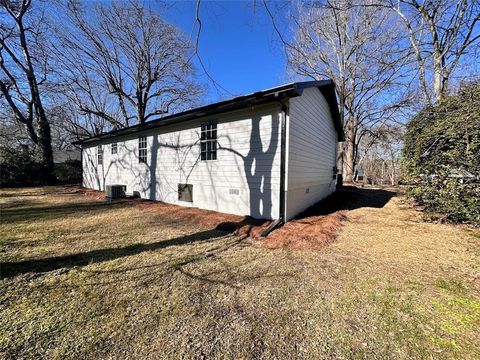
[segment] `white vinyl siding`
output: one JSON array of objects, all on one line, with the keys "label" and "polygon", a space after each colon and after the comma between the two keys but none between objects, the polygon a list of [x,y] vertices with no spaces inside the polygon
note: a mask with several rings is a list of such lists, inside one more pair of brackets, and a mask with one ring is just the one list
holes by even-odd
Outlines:
[{"label": "white vinyl siding", "polygon": [[[256,218],[277,219],[279,215],[281,126],[280,104],[270,104],[190,121],[185,123],[167,126],[129,136],[121,136],[83,147],[83,186],[102,191],[106,184],[123,184],[127,186],[127,194],[136,194],[147,199],[241,215],[249,215]],[[287,221],[305,209],[331,194],[335,190],[334,169],[336,163],[337,135],[327,101],[316,87],[303,90],[303,95],[289,99],[289,113],[287,117],[285,203]],[[217,123],[216,146],[216,161],[202,161],[201,150],[201,124],[213,120]],[[182,183],[192,185],[193,202],[179,201],[179,187]],[[117,155],[112,155],[110,151],[103,152],[103,166],[98,166],[97,145],[107,146],[117,142]],[[146,137],[146,163],[139,163],[139,137]]]},{"label": "white vinyl siding", "polygon": [[[256,218],[276,219],[279,215],[280,135],[280,111],[278,105],[273,104],[252,109],[237,111],[189,122],[156,129],[130,137],[118,137],[101,143],[105,146],[113,141],[117,143],[118,155],[111,156],[110,152],[104,152],[104,163],[110,166],[98,167],[89,159],[96,146],[83,147],[83,186],[103,191],[105,184],[126,184],[128,194],[138,193],[142,198],[242,215],[249,215]],[[217,124],[217,159],[213,161],[201,161],[201,124],[214,119]],[[193,184],[193,203],[178,201],[178,184]],[[139,163],[139,136],[146,136],[147,164]]]},{"label": "white vinyl siding", "polygon": [[290,99],[289,115],[287,136],[288,140],[287,157],[286,206],[287,220],[295,216],[305,209],[331,194],[335,189],[336,182],[333,178],[333,169],[336,164],[337,135],[330,110],[327,102],[321,93],[317,88],[307,88],[301,96]]}]

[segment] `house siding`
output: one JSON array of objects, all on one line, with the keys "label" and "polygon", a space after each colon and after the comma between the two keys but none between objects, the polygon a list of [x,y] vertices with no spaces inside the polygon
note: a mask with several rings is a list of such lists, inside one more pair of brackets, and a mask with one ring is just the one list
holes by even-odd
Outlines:
[{"label": "house siding", "polygon": [[301,96],[290,99],[287,135],[287,167],[288,171],[286,185],[286,220],[290,219],[317,202],[331,194],[335,189],[336,182],[333,178],[333,169],[336,165],[337,135],[330,110],[327,102],[321,93],[317,88],[309,88],[304,90]]},{"label": "house siding", "polygon": [[[131,136],[114,138],[83,148],[83,187],[104,191],[106,184],[123,184],[127,186],[127,194],[138,194],[143,198],[176,204],[259,218],[276,219],[279,215],[280,157],[280,108],[276,105],[268,105],[200,119],[183,124],[172,125]],[[217,160],[207,161],[200,161],[200,123],[209,120],[217,120],[217,139],[218,143]],[[178,201],[178,184],[193,184],[193,202]],[[138,162],[138,136],[147,136],[147,164]],[[96,151],[100,143],[103,149],[103,165],[97,165]],[[117,154],[112,155],[110,145],[113,141],[117,143]]]}]

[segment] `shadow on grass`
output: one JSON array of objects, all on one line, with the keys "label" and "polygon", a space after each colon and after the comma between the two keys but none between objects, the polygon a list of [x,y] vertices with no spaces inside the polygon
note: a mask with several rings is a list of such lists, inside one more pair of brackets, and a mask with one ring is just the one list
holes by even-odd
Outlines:
[{"label": "shadow on grass", "polygon": [[[69,268],[107,261],[141,253],[147,251],[152,251],[172,246],[206,241],[230,234],[239,230],[241,235],[250,236],[252,229],[265,224],[265,220],[257,220],[247,217],[238,222],[225,222],[220,224],[213,229],[172,239],[146,244],[135,244],[119,248],[110,248],[94,250],[82,253],[40,259],[15,262],[7,262],[0,264],[0,279],[30,272],[46,272],[64,268]],[[314,205],[298,216],[296,219],[302,219],[310,216],[327,215],[337,211],[346,210],[351,210],[363,207],[382,208],[396,193],[392,191],[377,189],[368,189],[352,187],[344,187],[328,198]],[[87,203],[77,203],[52,206],[40,206],[28,208],[2,209],[2,222],[11,222],[40,219],[62,217],[87,211],[92,212],[102,212],[114,206],[125,206],[122,202],[111,203],[105,202],[91,202]]]},{"label": "shadow on grass", "polygon": [[107,248],[69,255],[52,257],[43,259],[30,260],[15,262],[5,262],[0,264],[0,278],[7,278],[22,274],[33,272],[41,273],[52,271],[63,268],[68,268],[85,266],[89,264],[99,263],[138,254],[149,251],[153,251],[173,246],[183,245],[200,242],[204,242],[231,234],[228,232],[215,228],[215,229],[199,232],[193,234],[147,244],[134,244],[118,248]]},{"label": "shadow on grass", "polygon": [[[21,192],[19,193],[18,191],[6,192],[6,189],[4,189],[0,188],[0,198],[9,198],[28,197],[37,197],[41,196],[46,195],[46,192],[30,192],[32,193],[25,192]],[[8,188],[8,190],[12,190],[12,188]]]},{"label": "shadow on grass", "polygon": [[0,204],[0,211],[3,219],[4,211],[7,209],[22,207],[27,207],[44,206],[48,204],[48,203],[37,200],[32,200],[27,198],[25,199],[20,199],[12,201],[10,201]]},{"label": "shadow on grass", "polygon": [[312,216],[328,215],[338,211],[347,210],[351,210],[368,207],[375,208],[381,208],[385,206],[392,197],[396,195],[397,192],[380,189],[364,188],[360,188],[352,186],[345,186],[337,189],[337,191],[327,198],[315,204],[294,218],[296,219],[300,219]]},{"label": "shadow on grass", "polygon": [[[7,223],[23,222],[24,221],[35,220],[54,219],[77,214],[81,212],[102,212],[109,208],[118,207],[122,202],[87,202],[83,203],[71,203],[59,205],[33,206],[34,204],[30,207],[13,208],[7,207],[0,210],[1,212],[2,222]],[[28,205],[26,204],[18,204],[18,206]]]}]

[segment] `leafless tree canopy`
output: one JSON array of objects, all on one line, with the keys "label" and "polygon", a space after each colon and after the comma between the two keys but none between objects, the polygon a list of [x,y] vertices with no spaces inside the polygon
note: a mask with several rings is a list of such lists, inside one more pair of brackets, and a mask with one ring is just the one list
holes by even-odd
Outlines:
[{"label": "leafless tree canopy", "polygon": [[341,114],[344,122],[346,138],[343,149],[343,172],[346,180],[351,182],[357,155],[357,146],[363,135],[372,128],[389,120],[405,101],[399,94],[407,94],[402,78],[404,74],[405,57],[399,44],[398,25],[390,11],[380,8],[349,7],[349,1],[340,0],[323,3],[299,3],[292,13],[293,33],[293,40],[285,43],[289,64],[292,70],[301,76],[316,79],[330,78],[335,81],[339,98]]},{"label": "leafless tree canopy", "polygon": [[93,17],[91,8],[88,12],[78,1],[70,1],[67,6],[71,25],[61,36],[61,45],[57,55],[62,67],[67,93],[78,107],[86,122],[93,120],[94,132],[99,132],[108,128],[118,128],[140,123],[193,106],[197,103],[202,90],[195,81],[193,68],[187,59],[192,48],[177,29],[163,21],[159,15],[135,1],[113,3],[95,6]]},{"label": "leafless tree canopy", "polygon": [[[60,0],[55,2],[23,0],[0,0],[0,117],[10,129],[12,118],[18,123],[15,132],[25,135],[38,147],[46,178],[53,170],[52,146],[62,146],[72,140],[70,133],[77,138],[131,125],[138,124],[198,105],[203,89],[197,82],[192,60],[195,56],[214,87],[220,87],[208,73],[198,53],[202,22],[200,18],[200,0],[196,7],[196,43],[193,47],[178,29],[164,21],[161,16],[139,0],[131,0],[93,3],[77,0]],[[314,79],[330,78],[335,81],[346,138],[340,149],[344,178],[352,181],[355,166],[370,159],[366,152],[385,148],[385,139],[393,139],[398,120],[405,120],[405,110],[410,106],[422,107],[442,100],[457,79],[466,78],[462,71],[471,62],[477,62],[480,55],[480,0],[339,0],[301,1],[289,3],[279,12],[275,12],[276,3],[264,0],[263,4],[283,45],[290,70],[298,77]],[[286,14],[290,29],[280,30],[277,21]],[[55,21],[45,9],[62,14]]]},{"label": "leafless tree canopy", "polygon": [[45,46],[45,22],[41,12],[32,12],[32,5],[30,0],[15,1],[7,0],[0,0],[0,15],[2,20],[0,26],[0,102],[13,114],[15,119],[25,127],[29,137],[39,148],[42,169],[41,174],[44,181],[48,181],[52,178],[53,166],[53,159],[51,143],[51,133],[50,126],[44,105],[45,93],[48,93],[49,59]]},{"label": "leafless tree canopy", "polygon": [[404,131],[404,127],[394,124],[382,125],[376,128],[374,132],[370,132],[362,138],[358,146],[358,161],[357,168],[362,169],[364,173],[364,181],[368,179],[374,183],[396,185],[401,175],[401,169],[399,165],[400,161],[400,156]]},{"label": "leafless tree canopy", "polygon": [[479,0],[446,0],[442,1],[426,0],[326,0],[296,3],[290,12],[291,36],[281,31],[276,24],[276,15],[264,0],[264,5],[284,46],[289,66],[294,73],[303,77],[315,79],[330,78],[336,82],[346,139],[341,149],[344,178],[351,182],[355,167],[365,155],[359,155],[359,145],[364,137],[378,141],[384,138],[380,133],[385,133],[385,125],[396,127],[397,117],[401,120],[409,106],[417,108],[441,99],[448,93],[449,83],[456,69],[466,61],[478,61],[480,30],[479,26],[480,14]]},{"label": "leafless tree canopy", "polygon": [[408,35],[408,40],[417,63],[420,86],[425,103],[430,104],[436,100],[441,100],[448,92],[449,81],[462,59],[469,55],[471,61],[478,61],[478,53],[480,38],[480,0],[426,0],[422,1],[414,0],[383,0],[368,4],[389,9],[398,15],[404,25],[403,29]]}]

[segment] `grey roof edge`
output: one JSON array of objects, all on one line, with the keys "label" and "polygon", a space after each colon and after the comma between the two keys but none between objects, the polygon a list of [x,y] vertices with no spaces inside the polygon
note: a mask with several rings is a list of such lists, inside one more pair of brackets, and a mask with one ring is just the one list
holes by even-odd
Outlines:
[{"label": "grey roof edge", "polygon": [[93,143],[118,136],[127,135],[160,127],[179,123],[203,117],[240,109],[246,106],[253,106],[272,102],[301,95],[305,89],[313,87],[318,87],[328,103],[338,135],[338,140],[343,142],[343,127],[339,113],[335,90],[335,83],[331,80],[322,80],[320,81],[315,81],[297,82],[284,85],[218,102],[192,109],[179,113],[170,115],[151,121],[97,135],[89,138],[77,141],[74,144],[80,145]]}]

